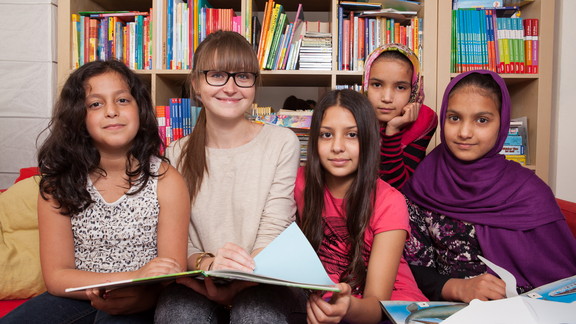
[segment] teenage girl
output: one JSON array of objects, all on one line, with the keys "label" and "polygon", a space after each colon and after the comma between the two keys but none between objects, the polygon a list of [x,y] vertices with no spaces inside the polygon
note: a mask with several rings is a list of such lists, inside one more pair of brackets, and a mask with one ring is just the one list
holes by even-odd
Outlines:
[{"label": "teenage girl", "polygon": [[38,218],[41,265],[47,292],[28,301],[8,315],[2,320],[18,322],[67,323],[101,320],[105,322],[152,322],[153,312],[162,285],[138,286],[108,291],[91,290],[66,294],[64,289],[100,283],[181,272],[186,260],[186,229],[189,206],[186,187],[182,177],[159,153],[161,144],[152,103],[147,86],[121,62],[111,60],[87,63],[70,75],[63,88],[48,128],[50,132],[38,153],[38,162],[42,177],[38,202]]},{"label": "teenage girl", "polygon": [[[209,35],[198,47],[194,56],[194,67],[190,75],[193,96],[203,105],[197,123],[191,135],[173,143],[166,151],[168,156],[184,176],[189,189],[192,206],[190,220],[187,264],[189,270],[235,269],[252,272],[255,266],[253,258],[279,234],[294,221],[296,209],[293,192],[300,154],[300,144],[294,132],[282,127],[256,124],[245,118],[244,114],[254,101],[260,77],[257,57],[251,45],[239,33],[219,31]],[[187,278],[179,281],[164,292],[156,312],[156,321],[163,323],[196,323],[219,322],[248,323],[285,323],[300,317],[305,321],[307,296],[302,289],[265,285],[257,285],[244,281],[234,281],[226,285],[215,285],[210,278],[200,281]]]},{"label": "teenage girl", "polygon": [[380,153],[380,177],[397,189],[400,189],[426,155],[426,149],[437,127],[437,114],[427,106],[423,105],[424,95],[419,61],[416,55],[406,46],[399,44],[388,44],[378,48],[371,53],[366,62],[363,84],[365,94],[371,102],[380,125],[381,146]]},{"label": "teenage girl", "polygon": [[343,291],[332,296],[312,294],[308,302],[308,323],[338,323],[342,320],[351,323],[380,323],[384,318],[378,301],[385,300],[410,300],[425,301],[426,299],[418,289],[408,266],[402,257],[402,251],[409,232],[408,214],[403,196],[388,184],[378,178],[379,142],[378,125],[370,102],[358,92],[349,90],[331,92],[319,102],[314,111],[311,123],[307,165],[299,169],[296,182],[295,195],[298,207],[299,221],[304,233],[318,253],[330,277]]},{"label": "teenage girl", "polygon": [[477,258],[480,255],[511,272],[516,278],[518,291],[522,292],[576,274],[576,241],[572,235],[549,187],[531,171],[499,154],[508,135],[511,110],[510,97],[503,79],[494,72],[477,70],[462,74],[452,80],[445,91],[440,117],[442,143],[429,154],[402,189],[407,198],[411,222],[412,234],[405,250],[405,256],[422,291],[432,300],[453,300],[467,302],[473,299],[488,300],[505,298],[505,285],[502,280],[487,272],[487,266]]}]

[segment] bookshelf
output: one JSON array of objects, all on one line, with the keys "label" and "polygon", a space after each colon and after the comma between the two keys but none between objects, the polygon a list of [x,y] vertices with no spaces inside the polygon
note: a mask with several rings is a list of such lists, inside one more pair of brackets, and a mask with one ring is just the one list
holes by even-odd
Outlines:
[{"label": "bookshelf", "polygon": [[[71,58],[71,15],[80,11],[95,10],[136,10],[145,11],[156,6],[157,0],[75,0],[59,1],[58,10],[58,83],[59,91],[72,69]],[[321,93],[334,89],[337,84],[361,84],[362,78],[362,72],[346,71],[336,71],[337,51],[333,51],[333,71],[266,70],[262,72],[262,83],[264,87],[270,86],[279,87],[317,87]],[[423,73],[425,80],[425,86],[426,103],[434,109],[437,92],[436,88],[437,14],[437,1],[421,1],[424,5],[418,16],[424,19],[424,36]],[[185,70],[160,70],[154,64],[151,70],[137,70],[136,72],[150,83],[153,102],[158,105],[167,104],[167,99],[171,97],[178,97],[189,71]],[[307,12],[327,12],[332,26],[333,46],[337,46],[337,16],[338,0],[319,0],[307,2],[300,0],[279,0],[287,12],[296,12],[299,3],[303,3],[305,18]],[[239,0],[208,0],[214,8],[231,8],[239,15],[245,15],[245,1]],[[266,0],[254,0],[253,7],[258,9],[261,17]],[[153,42],[153,55],[156,55],[155,42]]]},{"label": "bookshelf", "polygon": [[[530,3],[521,7],[521,18],[539,18],[539,48],[547,51],[539,50],[539,74],[501,74],[508,87],[512,103],[512,118],[527,116],[528,120],[528,129],[530,164],[525,167],[534,171],[543,181],[548,182],[549,172],[550,133],[552,93],[552,78],[554,27],[554,1],[535,0]],[[438,0],[438,21],[437,88],[436,107],[440,108],[444,90],[452,78],[458,75],[450,72],[451,26],[451,16],[452,0]],[[439,132],[436,132],[436,143],[439,143]]]}]

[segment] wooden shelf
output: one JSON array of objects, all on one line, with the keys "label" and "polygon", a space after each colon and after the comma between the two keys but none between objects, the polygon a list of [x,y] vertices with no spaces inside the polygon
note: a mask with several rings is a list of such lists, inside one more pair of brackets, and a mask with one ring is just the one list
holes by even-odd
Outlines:
[{"label": "wooden shelf", "polygon": [[[521,7],[522,18],[539,18],[539,49],[547,49],[544,55],[539,54],[539,74],[501,74],[507,85],[512,100],[512,118],[527,116],[528,120],[528,135],[529,141],[530,163],[527,168],[533,170],[543,181],[548,182],[549,170],[550,124],[551,112],[552,62],[553,54],[549,50],[553,48],[554,32],[554,1],[535,0],[529,4]],[[437,107],[440,107],[444,91],[452,78],[459,74],[450,73],[451,25],[451,8],[452,0],[438,0],[438,35],[442,35],[438,39],[438,77],[436,86],[438,90]],[[439,142],[439,131],[435,137]]]}]

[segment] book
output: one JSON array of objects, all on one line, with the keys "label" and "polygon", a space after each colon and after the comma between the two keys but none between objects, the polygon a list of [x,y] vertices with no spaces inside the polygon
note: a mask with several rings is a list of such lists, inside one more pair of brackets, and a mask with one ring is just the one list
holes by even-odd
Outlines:
[{"label": "book", "polygon": [[[520,295],[516,294],[516,281],[511,273],[480,256],[481,260],[507,284],[507,299],[484,302],[474,299],[470,304],[454,302],[434,301],[427,302],[411,301],[380,301],[381,307],[393,323],[401,324],[408,323],[447,323],[451,324],[458,323],[570,323],[576,316],[576,308],[571,305],[576,299],[576,275],[541,286]],[[537,317],[539,321],[533,320],[533,313]]]},{"label": "book", "polygon": [[417,302],[413,301],[380,301],[381,307],[391,321],[396,324],[413,323],[438,323],[469,305],[465,303],[438,301]]},{"label": "book", "polygon": [[316,253],[296,223],[293,223],[288,227],[254,258],[256,265],[253,273],[235,270],[213,270],[207,271],[197,270],[167,275],[143,278],[132,279],[66,289],[66,292],[80,291],[95,288],[108,290],[137,285],[144,285],[173,280],[184,277],[189,277],[197,279],[203,279],[207,277],[235,280],[242,280],[268,284],[303,288],[315,290],[340,292],[340,290],[329,277]]}]

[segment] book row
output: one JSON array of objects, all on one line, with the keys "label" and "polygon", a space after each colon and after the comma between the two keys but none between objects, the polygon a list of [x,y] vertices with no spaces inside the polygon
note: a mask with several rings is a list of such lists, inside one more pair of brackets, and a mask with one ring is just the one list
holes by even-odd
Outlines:
[{"label": "book row", "polygon": [[399,43],[407,46],[417,55],[422,63],[423,47],[423,22],[422,18],[413,17],[409,19],[400,18],[388,18],[384,16],[377,16],[371,17],[370,14],[356,13],[352,10],[345,17],[344,8],[340,5],[338,13],[338,70],[362,71],[364,68],[364,62],[371,52],[379,46],[394,43]]},{"label": "book row", "polygon": [[123,62],[132,69],[151,69],[152,63],[152,50],[150,45],[152,37],[151,28],[151,16],[152,8],[149,13],[145,12],[84,12],[72,15],[72,62],[73,68],[77,68],[88,62],[113,58]]},{"label": "book row", "polygon": [[174,70],[183,69],[191,69],[192,65],[194,52],[199,44],[207,35],[218,30],[241,32],[241,17],[236,15],[232,9],[215,9],[205,0],[186,1],[180,0],[158,0],[158,7],[156,21],[157,25],[156,30],[159,36],[156,40],[158,55],[156,63],[159,69],[170,69]]},{"label": "book row", "polygon": [[166,146],[170,145],[170,143],[190,134],[195,125],[200,112],[200,107],[195,106],[195,102],[190,100],[189,98],[170,98],[170,104],[167,106],[156,106],[156,114],[161,138]]},{"label": "book row", "polygon": [[[538,19],[522,19],[516,13],[517,7],[511,8],[497,8],[489,9],[477,8],[452,10],[452,28],[451,73],[460,73],[476,69],[485,69],[500,73],[523,73],[534,74],[538,73]],[[504,10],[513,11],[515,16],[509,17],[499,17]]]},{"label": "book row", "polygon": [[[304,16],[302,4],[299,4],[294,23],[289,21],[282,4],[276,3],[272,0],[265,3],[263,22],[260,24],[257,17],[253,17],[252,22],[253,35],[252,36],[252,43],[257,51],[257,55],[261,69],[274,70],[292,70],[296,69],[298,54],[302,39],[308,29],[307,22],[304,21]],[[312,28],[312,23],[309,27]]]}]

